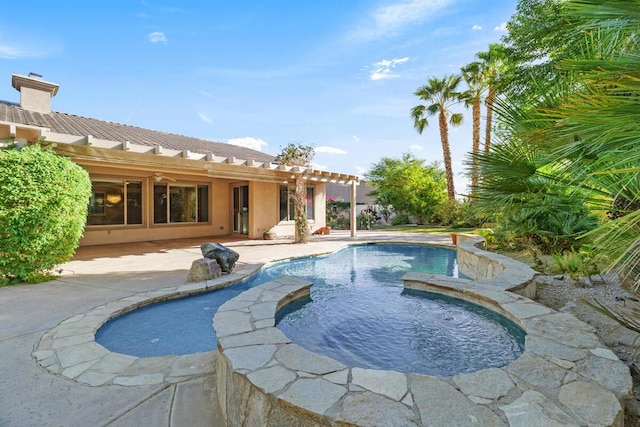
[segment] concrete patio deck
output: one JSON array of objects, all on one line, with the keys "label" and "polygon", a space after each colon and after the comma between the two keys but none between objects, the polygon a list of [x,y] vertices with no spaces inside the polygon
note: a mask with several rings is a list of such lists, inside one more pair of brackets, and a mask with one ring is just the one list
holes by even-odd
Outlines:
[{"label": "concrete patio deck", "polygon": [[[35,285],[24,285],[0,288],[0,374],[2,381],[0,392],[0,426],[174,426],[215,426],[220,414],[216,403],[211,401],[214,373],[191,376],[186,381],[135,386],[117,385],[90,386],[53,373],[37,364],[32,355],[37,344],[44,334],[64,321],[113,301],[165,288],[184,284],[191,262],[201,256],[199,245],[210,240],[235,249],[240,255],[238,266],[263,263],[292,257],[332,252],[351,244],[379,241],[403,241],[446,245],[450,243],[449,235],[432,235],[363,231],[355,238],[350,238],[348,232],[335,232],[331,235],[314,237],[308,245],[294,245],[287,241],[260,241],[226,238],[194,239],[80,248],[73,260],[62,266],[63,274],[58,280]],[[193,357],[192,364],[211,363],[213,352]]]}]

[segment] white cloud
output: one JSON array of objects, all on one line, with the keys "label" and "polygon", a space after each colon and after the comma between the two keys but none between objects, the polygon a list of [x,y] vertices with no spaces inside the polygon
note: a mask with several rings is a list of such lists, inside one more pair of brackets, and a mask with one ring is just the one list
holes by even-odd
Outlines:
[{"label": "white cloud", "polygon": [[199,118],[202,122],[207,123],[211,125],[213,124],[213,120],[204,113],[202,112],[198,112],[198,116]]},{"label": "white cloud", "polygon": [[404,57],[390,60],[384,60],[374,63],[372,67],[373,70],[370,76],[370,80],[379,80],[393,78],[399,75],[393,72],[394,68],[399,64],[405,63],[409,61],[409,57]]},{"label": "white cloud", "polygon": [[424,150],[424,147],[418,144],[414,144],[409,147],[410,152],[411,151],[420,151]]},{"label": "white cloud", "polygon": [[33,55],[26,51],[14,46],[0,45],[0,58],[5,59],[14,59],[32,57]]},{"label": "white cloud", "polygon": [[250,137],[243,137],[241,138],[235,138],[227,140],[228,144],[240,146],[252,149],[259,151],[262,151],[262,147],[268,145],[268,143],[258,138]]},{"label": "white cloud", "polygon": [[347,154],[347,152],[346,151],[339,148],[326,146],[322,146],[318,147],[315,147],[314,150],[315,153],[336,154]]},{"label": "white cloud", "polygon": [[368,172],[368,169],[360,166],[355,166],[355,167],[357,174],[358,175],[362,177],[363,176]]},{"label": "white cloud", "polygon": [[494,31],[507,31],[507,24],[505,21],[498,26],[494,27]]},{"label": "white cloud", "polygon": [[312,168],[316,170],[326,170],[329,168],[325,165],[321,165],[317,163],[312,162],[310,165],[311,167]]},{"label": "white cloud", "polygon": [[482,30],[483,27],[480,25],[476,25],[478,24],[472,26],[472,30]]},{"label": "white cloud", "polygon": [[148,35],[148,37],[149,41],[153,43],[167,43],[167,39],[163,32],[153,32]]},{"label": "white cloud", "polygon": [[353,137],[352,135],[352,139],[355,141],[360,141],[361,139],[359,137],[354,135]]},{"label": "white cloud", "polygon": [[374,10],[368,18],[367,24],[358,28],[351,33],[351,38],[360,41],[368,41],[387,36],[392,36],[405,26],[410,25],[419,24],[429,19],[437,12],[443,9],[455,0],[407,0],[380,7]]},{"label": "white cloud", "polygon": [[[39,45],[38,47],[32,46],[12,44],[0,44],[0,59],[12,59],[35,58],[40,58],[47,57],[62,51],[62,47],[50,42],[35,42]],[[5,36],[0,32],[0,40]]]}]

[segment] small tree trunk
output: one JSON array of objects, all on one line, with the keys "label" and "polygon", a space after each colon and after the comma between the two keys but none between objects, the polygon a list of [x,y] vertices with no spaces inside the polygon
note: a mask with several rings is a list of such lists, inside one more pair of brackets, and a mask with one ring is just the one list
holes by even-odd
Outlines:
[{"label": "small tree trunk", "polygon": [[306,191],[306,182],[301,175],[296,175],[296,188],[294,196],[295,224],[295,243],[307,243],[309,240],[309,233],[306,212],[306,200],[307,196]]}]

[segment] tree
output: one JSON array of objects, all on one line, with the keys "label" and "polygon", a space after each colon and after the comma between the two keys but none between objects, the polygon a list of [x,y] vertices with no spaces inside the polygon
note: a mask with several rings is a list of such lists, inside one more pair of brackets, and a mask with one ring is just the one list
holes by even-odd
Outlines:
[{"label": "tree", "polygon": [[491,137],[492,133],[494,105],[496,98],[500,81],[504,66],[505,52],[503,46],[499,44],[490,44],[487,52],[478,53],[477,57],[482,60],[480,67],[482,74],[482,80],[488,91],[485,101],[485,105],[487,110],[485,128],[485,144],[484,149],[485,153],[489,153],[491,145]]},{"label": "tree", "polygon": [[433,216],[438,205],[446,199],[445,193],[446,181],[444,172],[438,164],[434,163],[424,166],[424,160],[416,158],[410,153],[404,153],[401,158],[384,157],[377,163],[373,165],[371,169],[366,175],[366,179],[376,189],[368,195],[374,197],[376,204],[384,206],[391,205],[396,213],[409,215],[421,222],[429,221]]},{"label": "tree", "polygon": [[295,178],[295,191],[292,195],[294,203],[295,239],[295,243],[307,243],[309,240],[309,233],[306,210],[307,202],[306,180],[304,178],[304,169],[308,167],[312,161],[314,154],[314,147],[300,144],[291,143],[281,149],[280,153],[275,157],[275,162],[285,165],[293,166],[293,171]]},{"label": "tree", "polygon": [[42,150],[38,144],[21,149],[0,149],[0,283],[31,282],[40,281],[48,276],[54,267],[69,260],[75,252],[86,222],[91,186],[88,174],[84,169],[65,158],[56,155],[50,150]]},{"label": "tree", "polygon": [[[535,230],[556,236],[564,234],[582,244],[590,243],[586,236],[596,237],[593,249],[600,253],[614,256],[621,253],[637,239],[640,232],[640,154],[637,142],[640,137],[640,62],[637,53],[640,49],[637,31],[640,26],[640,14],[637,3],[617,0],[573,0],[565,1],[521,1],[518,16],[512,19],[509,29],[509,38],[517,49],[510,59],[516,67],[530,71],[528,79],[519,84],[529,96],[526,100],[508,97],[498,103],[497,116],[501,124],[501,140],[490,155],[481,155],[479,159],[482,176],[477,195],[488,208],[499,209],[520,221],[522,232],[531,234]],[[585,235],[596,224],[588,213],[610,216],[598,228]],[[544,55],[539,64],[528,62],[535,51]],[[558,7],[559,15],[552,18],[541,12]],[[538,67],[545,61],[552,69]],[[515,62],[517,58],[524,58],[522,64]],[[536,6],[528,11],[524,5]],[[541,34],[538,24],[546,29]]]},{"label": "tree", "polygon": [[500,86],[501,93],[513,103],[525,108],[540,102],[540,95],[554,90],[553,85],[565,84],[566,74],[557,68],[558,61],[581,55],[576,39],[576,30],[585,19],[582,15],[566,13],[568,1],[562,0],[519,0],[514,14],[507,23],[508,34],[503,38],[501,47],[502,63]]},{"label": "tree", "polygon": [[[450,200],[455,199],[455,191],[453,179],[453,173],[450,148],[448,136],[448,122],[453,126],[458,126],[462,124],[463,116],[459,113],[452,113],[449,107],[461,101],[461,94],[456,90],[461,81],[461,77],[456,75],[448,75],[441,79],[434,77],[429,78],[427,84],[418,88],[414,94],[422,101],[430,102],[430,105],[419,105],[412,108],[411,115],[416,129],[421,135],[428,124],[427,116],[438,114],[438,121],[443,154],[447,185],[447,192]],[[446,119],[449,114],[449,120]]]},{"label": "tree", "polygon": [[[468,90],[462,95],[466,105],[472,107],[472,152],[474,155],[479,153],[480,147],[481,115],[481,102],[482,96],[487,88],[486,80],[484,78],[482,64],[479,62],[473,62],[461,68],[462,76],[468,86]],[[477,157],[474,156],[471,171],[471,181],[472,193],[477,186],[478,182],[478,166]]]}]

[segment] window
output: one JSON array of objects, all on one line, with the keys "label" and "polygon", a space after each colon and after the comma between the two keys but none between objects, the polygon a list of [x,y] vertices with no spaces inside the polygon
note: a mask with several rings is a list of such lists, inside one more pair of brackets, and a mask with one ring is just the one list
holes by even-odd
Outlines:
[{"label": "window", "polygon": [[153,208],[155,224],[176,223],[196,223],[209,221],[208,211],[209,185],[199,185],[175,183],[154,183],[154,204]]},{"label": "window", "polygon": [[94,180],[92,183],[92,193],[89,202],[87,225],[138,225],[142,224],[142,183],[139,181],[115,180]]},{"label": "window", "polygon": [[[294,220],[295,214],[294,196],[295,190],[295,186],[289,187],[280,185],[280,189],[279,208],[281,221]],[[314,191],[313,187],[307,187],[306,204],[306,212],[308,220],[314,220]]]}]

